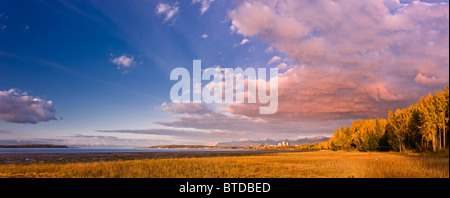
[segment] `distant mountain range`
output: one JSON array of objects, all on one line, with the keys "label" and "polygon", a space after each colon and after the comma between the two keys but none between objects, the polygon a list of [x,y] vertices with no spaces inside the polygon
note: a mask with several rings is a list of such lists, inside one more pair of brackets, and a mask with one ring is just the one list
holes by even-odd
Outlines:
[{"label": "distant mountain range", "polygon": [[290,146],[301,145],[311,144],[315,144],[328,141],[331,137],[319,136],[310,138],[305,138],[294,140],[287,140],[289,139],[281,140],[274,140],[270,139],[262,140],[252,140],[242,141],[222,142],[217,144],[216,146],[224,146],[239,147],[243,147],[253,145],[259,145],[263,144],[272,145],[278,145],[278,143],[285,142],[289,142]]}]

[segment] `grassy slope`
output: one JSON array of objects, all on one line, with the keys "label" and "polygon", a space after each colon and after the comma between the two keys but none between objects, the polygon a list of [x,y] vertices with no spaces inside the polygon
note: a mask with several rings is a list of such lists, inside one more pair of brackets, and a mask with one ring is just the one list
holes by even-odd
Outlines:
[{"label": "grassy slope", "polygon": [[13,165],[0,165],[0,177],[93,177],[97,178],[110,177],[119,177],[134,178],[138,177],[193,178],[225,178],[229,177],[236,178],[270,178],[275,177],[318,178],[377,177],[375,178],[417,177],[421,178],[428,177],[449,177],[449,156],[438,156],[411,154],[407,155],[394,153],[376,153],[319,151],[321,152],[281,153],[252,156],[189,158],[141,160],[106,162],[84,163]]}]

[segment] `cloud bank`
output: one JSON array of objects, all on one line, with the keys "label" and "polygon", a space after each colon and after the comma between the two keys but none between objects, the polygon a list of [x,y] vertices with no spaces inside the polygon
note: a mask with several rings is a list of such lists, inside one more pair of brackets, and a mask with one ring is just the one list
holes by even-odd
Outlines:
[{"label": "cloud bank", "polygon": [[[261,39],[271,44],[273,48],[286,55],[296,66],[279,75],[279,107],[276,116],[282,120],[363,118],[385,116],[387,111],[407,106],[415,102],[421,96],[448,85],[449,59],[449,8],[448,3],[435,2],[431,3],[416,1],[403,3],[395,0],[378,1],[344,0],[296,1],[277,1],[264,0],[260,1],[244,1],[228,13],[232,24],[230,29],[245,37]],[[228,109],[229,113],[251,116],[258,116],[256,107],[246,104],[230,104]]]}]

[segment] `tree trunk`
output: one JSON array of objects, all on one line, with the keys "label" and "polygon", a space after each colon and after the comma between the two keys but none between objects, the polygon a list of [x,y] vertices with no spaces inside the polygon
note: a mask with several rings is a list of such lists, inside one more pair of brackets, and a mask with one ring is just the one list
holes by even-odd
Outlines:
[{"label": "tree trunk", "polygon": [[444,146],[444,150],[446,147],[446,140],[445,129],[445,125],[444,127],[443,132]]},{"label": "tree trunk", "polygon": [[424,138],[422,136],[421,141],[421,147],[425,149],[423,150],[426,150],[426,147],[424,145]]},{"label": "tree trunk", "polygon": [[436,152],[437,151],[436,138],[436,132],[434,132],[433,135],[432,144],[433,148],[433,152]]}]

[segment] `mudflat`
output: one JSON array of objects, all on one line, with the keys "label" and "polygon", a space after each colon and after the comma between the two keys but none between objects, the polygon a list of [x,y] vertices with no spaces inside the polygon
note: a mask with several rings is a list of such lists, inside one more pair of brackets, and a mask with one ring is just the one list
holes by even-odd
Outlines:
[{"label": "mudflat", "polygon": [[[294,152],[290,150],[250,150],[245,149],[225,151],[221,150],[216,151],[212,150],[205,150],[187,151],[180,149],[180,151],[166,152],[168,151],[160,152],[157,151],[153,152],[113,152],[73,153],[0,153],[0,164],[22,164],[45,163],[65,163],[88,162],[118,161],[150,159],[179,158],[217,157],[222,156],[248,156],[269,153]],[[297,149],[295,152],[299,152]]]}]

